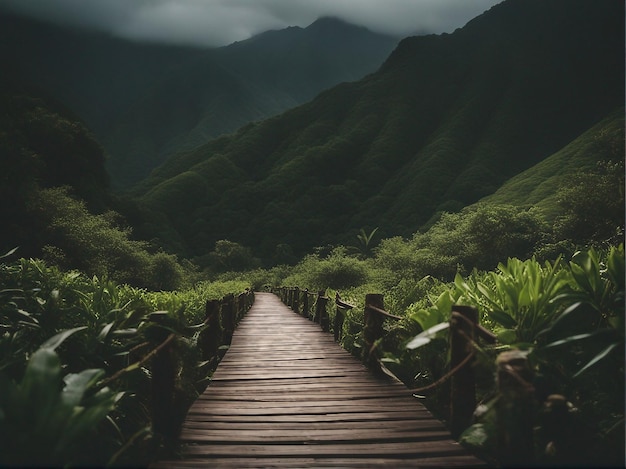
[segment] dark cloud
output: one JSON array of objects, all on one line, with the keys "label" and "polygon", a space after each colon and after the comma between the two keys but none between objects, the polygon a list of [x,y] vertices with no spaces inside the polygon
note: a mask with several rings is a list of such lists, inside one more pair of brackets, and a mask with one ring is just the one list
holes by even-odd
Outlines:
[{"label": "dark cloud", "polygon": [[321,16],[335,16],[352,23],[365,26],[372,30],[400,36],[430,32],[437,33],[453,31],[502,0],[145,0],[0,0],[0,6],[22,14],[57,23],[101,30],[116,36],[141,40],[219,46],[245,39],[255,34],[271,29],[279,29],[289,26],[307,26]]}]

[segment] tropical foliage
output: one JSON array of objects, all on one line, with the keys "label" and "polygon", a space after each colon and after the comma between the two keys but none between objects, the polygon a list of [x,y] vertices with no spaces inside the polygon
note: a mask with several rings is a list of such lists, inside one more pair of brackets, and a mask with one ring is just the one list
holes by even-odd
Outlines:
[{"label": "tropical foliage", "polygon": [[116,283],[105,278],[89,277],[77,272],[64,272],[39,260],[9,260],[6,256],[0,264],[0,428],[4,436],[0,444],[0,465],[17,465],[77,467],[87,465],[144,465],[158,454],[171,436],[159,433],[151,424],[155,410],[151,403],[151,381],[157,371],[151,358],[162,348],[171,334],[175,334],[172,347],[178,369],[174,391],[170,401],[172,432],[206,382],[210,370],[198,342],[202,333],[206,301],[242,291],[250,285],[243,282],[201,283],[192,289],[176,292],[151,292]]},{"label": "tropical foliage", "polygon": [[[537,406],[560,394],[568,421],[556,444],[540,412],[534,415],[536,448],[541,463],[622,464],[624,451],[624,219],[623,4],[619,2],[537,2],[504,2],[452,34],[404,39],[379,71],[358,82],[341,84],[303,105],[266,121],[256,122],[169,159],[129,194],[109,193],[104,153],[87,128],[59,103],[41,97],[10,70],[0,78],[0,250],[0,262],[0,465],[144,465],[163,451],[188,406],[205,384],[220,355],[219,344],[208,357],[202,346],[208,334],[222,335],[204,326],[206,302],[248,289],[277,285],[296,285],[338,296],[346,303],[329,310],[332,325],[337,314],[345,316],[339,336],[345,349],[362,356],[365,293],[383,292],[386,309],[403,319],[385,325],[387,335],[374,347],[386,369],[415,389],[437,416],[447,419],[449,383],[440,380],[449,369],[448,323],[453,305],[476,306],[482,324],[498,337],[497,345],[473,344],[480,406],[461,440],[488,456],[493,452],[498,395],[493,382],[495,356],[502,351],[519,350],[531,364]],[[166,349],[176,369],[166,428],[156,425],[149,392],[159,377],[159,358]],[[173,66],[198,55],[161,51],[146,62],[156,71],[164,56]],[[126,97],[139,92],[147,72],[131,67],[138,84],[125,88]],[[141,159],[151,156],[150,143],[140,142]],[[163,101],[154,95],[144,102],[148,111]],[[148,129],[161,129],[160,116],[153,112],[156,122],[146,122]],[[17,33],[4,23],[0,35]]]},{"label": "tropical foliage", "polygon": [[[412,389],[424,389],[420,396],[431,410],[444,421],[448,418],[449,382],[439,380],[447,373],[449,366],[448,322],[454,304],[471,305],[478,309],[481,324],[497,335],[497,345],[474,345],[476,354],[477,391],[480,404],[476,411],[476,423],[465,431],[460,440],[488,459],[495,461],[497,433],[495,418],[498,396],[494,380],[496,356],[505,350],[522,350],[531,363],[534,379],[529,385],[533,388],[537,411],[535,417],[536,461],[541,464],[585,464],[616,465],[623,459],[624,333],[624,249],[622,245],[602,250],[591,248],[578,251],[567,261],[561,258],[541,263],[534,258],[523,260],[512,258],[490,271],[474,271],[467,275],[457,274],[453,282],[442,282],[427,276],[407,290],[406,283],[385,291],[386,308],[404,317],[400,322],[387,324],[386,333],[378,346],[380,359],[387,371],[401,379]],[[377,284],[361,282],[359,287],[325,290],[330,297],[340,292],[342,301],[350,303],[355,307],[342,313],[346,318],[339,335],[345,348],[360,357],[363,344],[363,301],[365,294],[376,290]],[[571,428],[554,429],[543,419],[542,406],[548,406],[555,396],[565,396],[569,410],[567,419]],[[307,281],[313,277],[297,276],[285,280]],[[332,325],[338,309],[329,307]],[[406,305],[406,297],[417,297],[416,301]],[[342,272],[341,263],[334,263],[337,272]]]}]

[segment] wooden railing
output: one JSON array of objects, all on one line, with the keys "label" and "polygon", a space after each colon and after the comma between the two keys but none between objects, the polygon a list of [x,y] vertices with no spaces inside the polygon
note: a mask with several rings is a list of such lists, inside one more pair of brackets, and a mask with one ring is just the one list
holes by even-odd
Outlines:
[{"label": "wooden railing", "polygon": [[[169,332],[161,344],[146,357],[150,359],[151,385],[151,415],[153,432],[164,438],[166,442],[173,442],[179,433],[184,413],[175,391],[177,377],[181,372],[180,360],[176,358],[176,342],[179,337],[177,333]],[[201,325],[191,327],[190,329],[201,329],[197,342],[203,360],[207,362],[207,368],[208,372],[215,369],[224,352],[225,347],[230,344],[236,326],[254,302],[254,293],[250,290],[237,295],[229,294],[218,300],[207,300],[205,307],[205,319]],[[155,323],[159,321],[158,317],[154,319]]]},{"label": "wooden railing", "polygon": [[[503,352],[496,358],[498,390],[501,397],[498,404],[498,458],[503,464],[521,466],[533,463],[532,416],[532,373],[523,353]],[[478,313],[475,307],[456,305],[451,310],[449,325],[450,367],[446,374],[431,385],[418,389],[408,389],[413,393],[427,389],[433,389],[450,379],[450,404],[449,427],[454,437],[458,438],[465,429],[472,424],[474,412],[476,408],[476,381],[473,363],[477,344],[479,339],[493,345],[497,337],[478,323]],[[335,313],[331,329],[327,306],[330,300],[323,290],[315,293],[295,287],[278,287],[271,290],[296,312],[320,324],[324,331],[332,331],[336,341],[341,341],[346,312],[357,307],[342,300],[337,292],[334,303]],[[363,346],[361,358],[366,365],[377,374],[382,374],[382,368],[376,348],[385,335],[384,324],[386,320],[398,321],[404,318],[385,311],[383,294],[368,294],[365,299],[364,320],[362,327]]]}]

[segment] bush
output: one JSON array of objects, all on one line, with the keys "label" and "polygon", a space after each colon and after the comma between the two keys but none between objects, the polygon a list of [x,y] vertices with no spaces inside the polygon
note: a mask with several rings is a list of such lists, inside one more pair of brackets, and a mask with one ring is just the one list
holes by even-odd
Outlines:
[{"label": "bush", "polygon": [[583,172],[572,177],[557,193],[557,200],[564,213],[555,220],[555,238],[559,240],[566,239],[581,245],[606,242],[610,245],[618,242],[624,238],[624,161],[616,162],[601,162],[594,171]]},{"label": "bush", "polygon": [[408,242],[398,237],[383,240],[376,249],[376,265],[388,270],[396,280],[410,278],[416,281],[428,275],[450,282],[458,271],[470,271],[475,268],[484,270],[495,268],[500,261],[509,257],[528,258],[546,237],[549,230],[539,213],[532,209],[528,210],[506,205],[475,204],[458,213],[444,213],[426,233],[416,233]]},{"label": "bush", "polygon": [[149,292],[94,276],[89,277],[77,272],[64,272],[40,260],[26,259],[5,263],[6,256],[0,256],[0,432],[0,465],[34,466],[47,465],[70,467],[124,465],[144,468],[159,447],[161,438],[150,425],[150,392],[154,361],[144,361],[173,331],[177,335],[172,345],[177,365],[176,384],[170,412],[174,419],[181,419],[206,380],[208,369],[198,366],[202,351],[198,345],[199,329],[193,326],[203,323],[206,299],[220,299],[228,293],[239,293],[249,285],[240,281],[201,283],[192,289],[175,292]]},{"label": "bush", "polygon": [[69,188],[52,188],[37,191],[31,200],[29,212],[31,218],[37,222],[39,230],[35,236],[40,246],[42,256],[50,263],[67,270],[76,269],[90,275],[110,278],[119,282],[156,290],[166,289],[171,290],[184,286],[192,272],[180,264],[175,256],[162,252],[151,254],[149,243],[131,239],[131,229],[120,227],[120,216],[111,211],[96,215],[89,212],[84,202],[71,196]]},{"label": "bush", "polygon": [[348,255],[345,247],[337,247],[327,257],[321,258],[316,255],[310,255],[305,257],[294,269],[294,273],[285,279],[285,283],[291,285],[297,285],[313,289],[324,289],[328,288],[337,289],[344,289],[361,285],[365,283],[369,279],[368,270],[368,264],[364,261]]}]

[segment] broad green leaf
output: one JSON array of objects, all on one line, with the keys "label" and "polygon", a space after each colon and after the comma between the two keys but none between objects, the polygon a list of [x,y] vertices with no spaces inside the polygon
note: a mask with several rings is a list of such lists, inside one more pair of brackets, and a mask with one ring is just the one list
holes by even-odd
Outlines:
[{"label": "broad green leaf", "polygon": [[497,283],[498,289],[505,293],[506,297],[506,302],[511,310],[516,311],[519,309],[518,301],[519,295],[518,291],[516,286],[507,282],[504,281],[504,280]]},{"label": "broad green leaf", "polygon": [[581,340],[586,339],[595,335],[597,335],[597,333],[585,333],[583,334],[579,334],[568,337],[564,339],[558,340],[554,342],[548,344],[544,346],[544,348],[548,348],[562,345],[568,343]]},{"label": "broad green leaf", "polygon": [[89,435],[91,430],[95,429],[98,424],[103,420],[115,406],[117,399],[117,395],[111,393],[108,389],[104,389],[90,399],[91,401],[89,405],[85,405],[81,412],[74,413],[65,426],[58,443],[55,448],[57,451],[62,450],[81,441],[85,437]]},{"label": "broad green leaf", "polygon": [[468,285],[463,278],[461,274],[457,272],[454,279],[454,283],[457,288],[462,291],[466,291],[470,290],[470,289]]},{"label": "broad green leaf", "polygon": [[118,329],[111,332],[111,336],[119,338],[122,337],[131,337],[137,335],[137,329],[135,328],[130,328],[126,329]]},{"label": "broad green leaf", "polygon": [[162,310],[158,311],[155,311],[148,314],[148,319],[151,320],[158,320],[162,318],[166,318],[170,315],[168,311]]},{"label": "broad green leaf", "polygon": [[525,283],[518,295],[517,304],[517,308],[526,307],[530,305],[532,300],[531,295],[531,283]]},{"label": "broad green leaf", "polygon": [[407,344],[406,348],[409,349],[415,349],[427,344],[431,342],[432,338],[430,337],[422,337],[416,336]]},{"label": "broad green leaf", "polygon": [[114,324],[114,322],[110,322],[104,326],[98,336],[98,341],[103,342],[106,340]]},{"label": "broad green leaf", "polygon": [[595,291],[594,287],[592,284],[591,275],[581,266],[571,261],[570,266],[570,271],[574,279],[579,286],[590,295]]},{"label": "broad green leaf", "polygon": [[576,302],[565,309],[556,319],[549,327],[539,332],[537,335],[540,336],[551,331],[559,324],[566,319],[575,311],[581,306],[582,302]]},{"label": "broad green leaf", "polygon": [[501,306],[498,302],[493,299],[494,294],[495,293],[490,290],[483,284],[479,282],[479,283],[476,284],[476,287],[482,294],[485,300],[490,304],[492,308],[500,308]]},{"label": "broad green leaf", "polygon": [[66,330],[59,333],[49,339],[41,345],[40,349],[47,349],[54,350],[66,340],[70,336],[76,332],[87,329],[87,326],[83,326],[75,328]]},{"label": "broad green leaf", "polygon": [[437,325],[445,320],[443,316],[439,310],[434,307],[426,309],[421,309],[411,314],[410,318],[416,322],[421,326],[422,330],[426,330],[433,326]]},{"label": "broad green leaf", "polygon": [[483,448],[488,445],[489,441],[492,436],[490,436],[486,426],[481,423],[476,423],[467,428],[461,435],[458,441],[473,448]]},{"label": "broad green leaf", "polygon": [[607,275],[615,286],[619,289],[623,290],[625,281],[625,268],[624,245],[622,244],[617,247],[612,247],[607,258]]},{"label": "broad green leaf", "polygon": [[21,309],[16,309],[18,310],[14,310],[23,318],[23,320],[29,323],[35,324],[39,324],[39,321],[29,313],[28,312]]},{"label": "broad green leaf", "polygon": [[[53,412],[58,403],[61,380],[61,362],[57,354],[51,349],[47,348],[43,348],[36,351],[31,357],[26,368],[24,376],[20,385],[20,393],[22,397],[30,403],[39,422],[45,421]],[[33,421],[33,425],[37,424]]]},{"label": "broad green leaf", "polygon": [[581,374],[586,370],[601,360],[611,352],[615,348],[621,343],[617,342],[611,344],[607,347],[601,352],[576,373],[572,377],[577,377]]},{"label": "broad green leaf", "polygon": [[450,327],[449,322],[443,322],[432,327],[422,332],[413,338],[406,346],[407,349],[414,349],[422,346],[428,343],[433,339],[434,339],[437,333],[446,329]]},{"label": "broad green leaf", "polygon": [[497,338],[499,343],[510,345],[510,344],[514,344],[517,340],[517,334],[515,330],[511,329],[505,329],[497,333]]},{"label": "broad green leaf", "polygon": [[437,308],[441,313],[450,311],[452,306],[452,301],[448,292],[442,292],[444,293],[440,294],[436,301],[435,305]]},{"label": "broad green leaf", "polygon": [[516,320],[506,312],[499,310],[495,310],[491,311],[486,311],[487,316],[497,323],[506,328],[511,329],[515,328],[518,324]]},{"label": "broad green leaf", "polygon": [[100,369],[87,369],[75,374],[73,373],[64,377],[65,386],[61,396],[64,403],[73,407],[79,405],[85,393],[90,387],[94,385],[99,378],[104,375],[104,371]]},{"label": "broad green leaf", "polygon": [[2,259],[10,256],[16,252],[19,248],[20,247],[15,247],[6,253],[2,255],[0,255],[0,259]]}]

